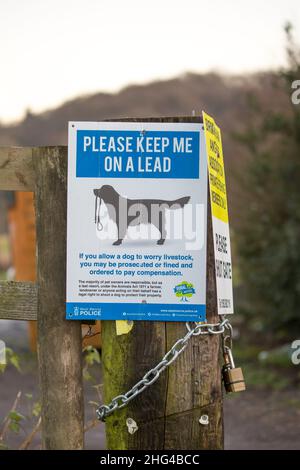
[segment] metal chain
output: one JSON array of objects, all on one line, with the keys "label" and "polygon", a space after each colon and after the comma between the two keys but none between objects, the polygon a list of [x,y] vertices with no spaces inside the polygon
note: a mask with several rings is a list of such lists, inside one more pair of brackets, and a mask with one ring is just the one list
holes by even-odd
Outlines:
[{"label": "metal chain", "polygon": [[170,349],[156,366],[148,371],[139,382],[138,382],[128,391],[113,398],[108,405],[101,405],[96,409],[96,413],[99,420],[103,421],[116,410],[125,407],[128,403],[145,390],[149,386],[156,382],[162,372],[174,362],[177,358],[186,348],[191,337],[201,335],[223,335],[226,329],[231,332],[232,328],[228,319],[221,317],[222,321],[219,323],[212,324],[204,323],[197,323],[193,328],[189,322],[186,323],[187,332],[184,337],[177,340]]}]

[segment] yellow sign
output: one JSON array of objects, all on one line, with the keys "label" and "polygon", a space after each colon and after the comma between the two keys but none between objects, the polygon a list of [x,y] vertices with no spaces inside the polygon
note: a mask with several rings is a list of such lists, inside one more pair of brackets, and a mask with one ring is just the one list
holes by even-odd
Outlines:
[{"label": "yellow sign", "polygon": [[231,252],[227,200],[224,165],[222,148],[221,133],[213,118],[203,112],[203,120],[206,145],[207,161],[209,179],[212,221],[213,237],[215,260],[216,283],[218,314],[223,315],[230,314],[234,312],[233,299],[232,272]]},{"label": "yellow sign", "polygon": [[216,124],[213,118],[203,112],[203,120],[206,144],[208,169],[209,177],[210,195],[212,211],[212,215],[222,221],[228,224],[228,213],[227,198],[225,178],[224,164],[222,146],[221,133],[220,129]]}]

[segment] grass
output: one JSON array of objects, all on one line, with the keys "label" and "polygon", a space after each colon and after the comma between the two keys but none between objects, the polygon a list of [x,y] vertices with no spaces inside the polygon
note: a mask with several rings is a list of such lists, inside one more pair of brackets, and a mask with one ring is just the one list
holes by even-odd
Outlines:
[{"label": "grass", "polygon": [[278,391],[290,388],[299,385],[300,379],[300,367],[294,366],[291,361],[290,356],[291,351],[288,344],[273,350],[265,351],[265,345],[261,346],[257,344],[250,344],[246,341],[240,338],[234,345],[234,355],[236,367],[242,367],[246,383],[247,388],[258,390],[271,390]]},{"label": "grass", "polygon": [[7,279],[7,275],[5,271],[0,270],[0,280],[5,280]]},{"label": "grass", "polygon": [[287,375],[283,375],[279,371],[268,368],[263,366],[257,367],[252,364],[247,364],[244,368],[244,374],[247,386],[251,388],[255,388],[257,390],[271,389],[277,391],[286,389],[292,386],[292,382],[291,378]]},{"label": "grass", "polygon": [[293,399],[289,399],[285,401],[286,405],[293,407],[300,410],[300,399],[294,398]]}]

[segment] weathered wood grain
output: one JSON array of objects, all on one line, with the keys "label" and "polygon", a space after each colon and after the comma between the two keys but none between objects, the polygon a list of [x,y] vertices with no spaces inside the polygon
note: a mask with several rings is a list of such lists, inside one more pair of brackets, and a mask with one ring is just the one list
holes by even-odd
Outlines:
[{"label": "weathered wood grain", "polygon": [[[192,339],[187,349],[156,382],[126,407],[107,418],[106,425],[107,445],[108,449],[142,449],[146,450],[173,449],[221,449],[223,445],[223,426],[221,380],[219,361],[219,352],[220,338],[216,336],[198,337]],[[106,321],[102,323],[103,338],[104,395],[105,403],[110,401],[113,397],[128,390],[151,368],[157,364],[174,342],[186,333],[185,323],[173,322],[134,322],[134,327],[128,335],[116,336],[115,323]],[[210,207],[208,207],[207,262],[207,314],[209,321],[218,321],[217,310],[214,259]],[[169,118],[131,119],[123,119],[123,121],[188,122],[202,122],[202,117],[167,117]],[[128,433],[126,422],[127,417],[134,418],[140,429],[133,436]],[[209,426],[200,426],[199,419],[202,414],[209,414]]]},{"label": "weathered wood grain", "polygon": [[[218,401],[213,401],[211,404],[200,408],[195,408],[179,414],[171,415],[167,415],[165,423],[165,440],[164,449],[169,450],[190,450],[199,449],[208,450],[223,449],[223,435],[221,431],[223,419],[222,412],[222,404]],[[210,418],[208,425],[202,425],[198,422],[202,415],[206,415]]]},{"label": "weathered wood grain", "polygon": [[33,151],[33,158],[36,175],[36,220],[38,259],[37,270],[38,294],[38,309],[37,313],[38,327],[38,350],[42,413],[42,440],[44,449],[83,449],[83,397],[82,374],[81,331],[80,322],[65,320],[66,268],[66,241],[67,171],[67,147],[38,148]]},{"label": "weathered wood grain", "polygon": [[[166,347],[164,323],[159,322],[137,321],[129,334],[116,336],[116,327],[114,321],[103,321],[102,326],[102,358],[104,378],[104,394],[105,402],[109,402],[113,397],[126,391],[139,381],[148,370],[159,362],[165,353]],[[134,400],[126,407],[107,418],[106,425],[107,449],[162,449],[164,438],[164,423],[149,432],[142,426],[139,431],[133,435],[128,434],[126,423],[127,416],[133,418],[140,426],[142,422],[146,423],[164,417],[165,409],[165,399],[167,383],[167,377],[164,373],[155,384]],[[142,441],[144,447],[140,447]]]},{"label": "weathered wood grain", "polygon": [[32,147],[0,147],[0,190],[34,191],[35,187],[35,176],[32,159]]},{"label": "weathered wood grain", "polygon": [[37,285],[33,282],[24,282],[4,281],[0,281],[0,319],[19,320],[37,320]]}]

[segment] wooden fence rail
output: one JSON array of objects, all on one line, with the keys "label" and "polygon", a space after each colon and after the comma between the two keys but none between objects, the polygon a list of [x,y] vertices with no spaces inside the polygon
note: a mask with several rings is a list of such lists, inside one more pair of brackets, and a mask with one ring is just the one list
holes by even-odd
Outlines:
[{"label": "wooden fence rail", "polygon": [[32,155],[33,151],[32,147],[0,147],[0,190],[23,191],[35,191],[35,174]]},{"label": "wooden fence rail", "polygon": [[37,283],[28,282],[0,281],[0,319],[17,320],[37,320]]}]

